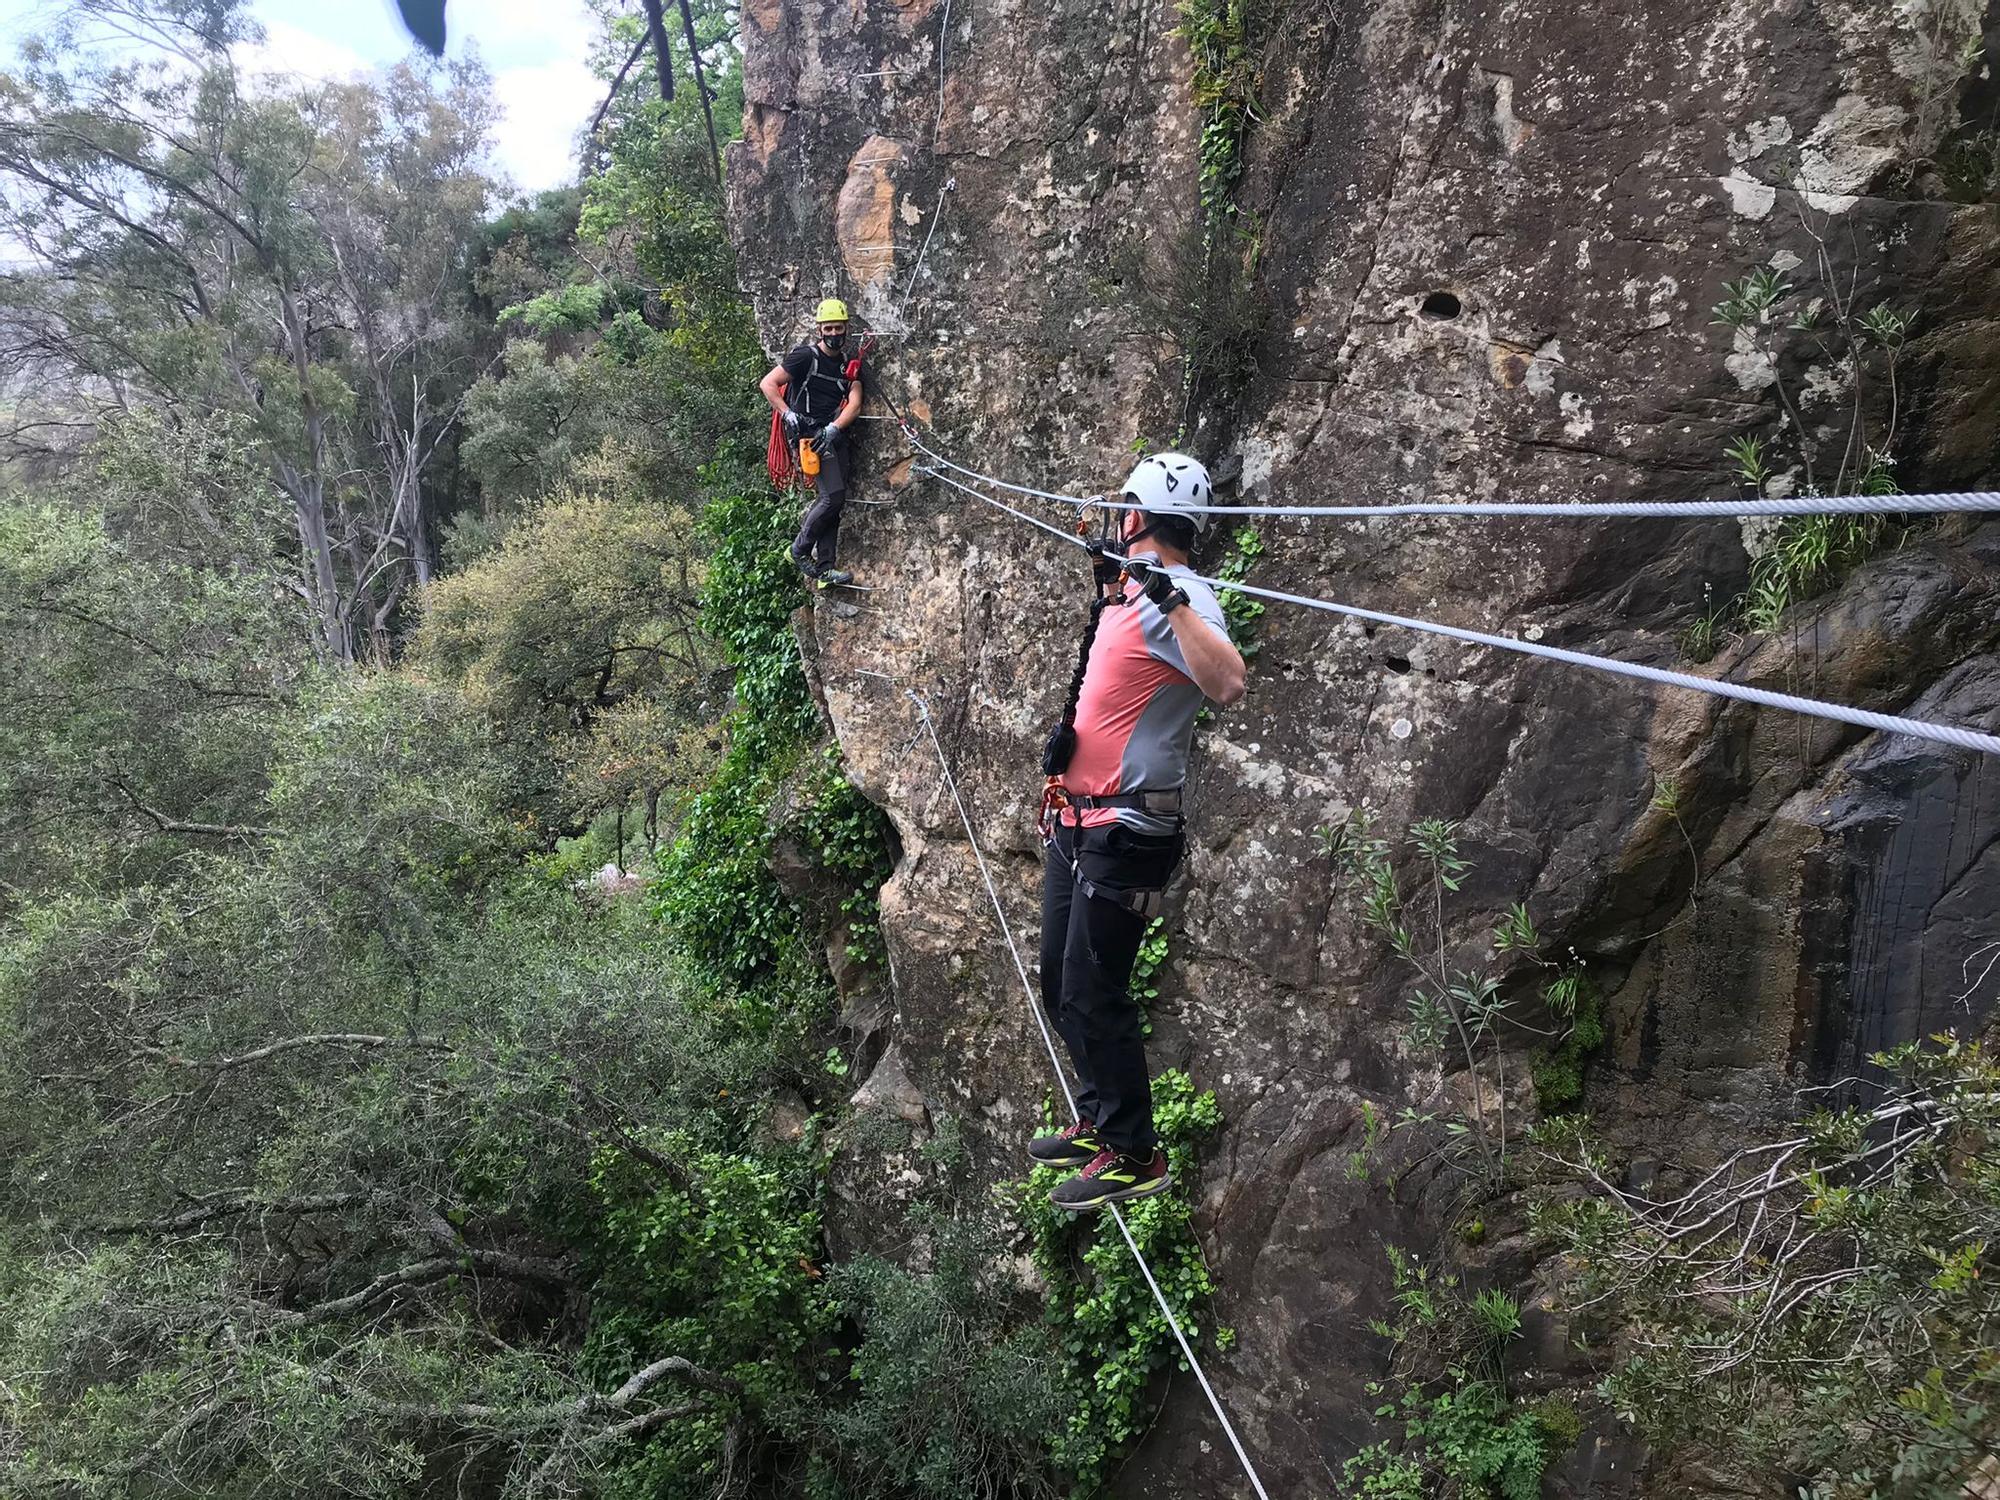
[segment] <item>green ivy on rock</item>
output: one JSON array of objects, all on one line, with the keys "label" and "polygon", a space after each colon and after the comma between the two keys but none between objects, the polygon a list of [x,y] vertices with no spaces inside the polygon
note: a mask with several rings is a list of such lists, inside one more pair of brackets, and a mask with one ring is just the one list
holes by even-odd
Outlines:
[{"label": "green ivy on rock", "polygon": [[[1044,1312],[1066,1364],[1059,1377],[1067,1391],[1067,1420],[1050,1441],[1054,1460],[1078,1479],[1078,1494],[1095,1493],[1126,1446],[1142,1435],[1155,1415],[1147,1394],[1154,1374],[1179,1357],[1171,1331],[1109,1211],[1078,1216],[1052,1206],[1048,1194],[1068,1174],[1042,1166],[1011,1190],[1031,1235],[1033,1264],[1048,1288]],[[1126,1221],[1191,1343],[1200,1342],[1202,1314],[1215,1288],[1191,1223],[1192,1209],[1187,1186],[1196,1174],[1198,1143],[1219,1128],[1223,1116],[1213,1091],[1197,1091],[1186,1073],[1169,1069],[1152,1082],[1155,1125],[1178,1185],[1165,1193],[1124,1206]],[[1212,1345],[1227,1349],[1234,1333],[1216,1328]]]}]

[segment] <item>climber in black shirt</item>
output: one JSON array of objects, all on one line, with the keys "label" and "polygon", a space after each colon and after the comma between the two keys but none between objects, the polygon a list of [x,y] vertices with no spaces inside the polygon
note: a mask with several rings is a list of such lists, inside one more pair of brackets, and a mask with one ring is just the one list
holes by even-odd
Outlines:
[{"label": "climber in black shirt", "polygon": [[838,529],[846,494],[851,455],[847,442],[848,430],[858,417],[864,395],[857,361],[845,352],[849,314],[841,299],[827,297],[817,308],[818,341],[796,347],[761,380],[760,391],[781,416],[798,467],[813,476],[816,494],[790,551],[801,570],[825,588],[851,583],[852,574],[834,566]]}]

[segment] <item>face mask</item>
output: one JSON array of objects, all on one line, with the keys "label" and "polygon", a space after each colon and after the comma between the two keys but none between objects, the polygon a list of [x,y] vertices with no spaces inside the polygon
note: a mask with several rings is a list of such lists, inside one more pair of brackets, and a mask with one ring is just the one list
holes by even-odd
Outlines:
[{"label": "face mask", "polygon": [[837,352],[843,347],[846,337],[845,331],[822,333],[821,342],[829,351]]}]

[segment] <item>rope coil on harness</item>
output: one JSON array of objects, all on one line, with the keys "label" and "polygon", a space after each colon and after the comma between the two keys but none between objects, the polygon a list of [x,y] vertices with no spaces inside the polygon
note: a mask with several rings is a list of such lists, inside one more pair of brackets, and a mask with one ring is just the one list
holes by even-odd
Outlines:
[{"label": "rope coil on harness", "polygon": [[[1200,575],[1192,575],[1208,586],[1503,650],[1560,661],[1585,668],[1895,734],[1899,734],[2000,756],[2000,735],[1865,710],[1713,678],[1707,678],[1518,639]],[[920,471],[1073,545],[1084,545],[1063,531],[931,468]]]},{"label": "rope coil on harness", "polygon": [[[1001,931],[1072,1119],[1080,1118],[1074,1095],[1058,1056],[1053,1037],[1019,951],[989,867],[980,846],[968,808],[945,754],[927,699],[907,686],[904,691],[916,708],[935,750],[942,777],[954,803]],[[1253,1464],[1117,1203],[1109,1209],[1163,1316],[1190,1370],[1194,1373],[1258,1500],[1270,1500]]]}]

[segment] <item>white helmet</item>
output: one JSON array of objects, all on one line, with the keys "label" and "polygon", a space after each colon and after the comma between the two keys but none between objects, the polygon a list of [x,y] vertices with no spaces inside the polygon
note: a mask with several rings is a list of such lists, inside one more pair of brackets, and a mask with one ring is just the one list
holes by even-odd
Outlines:
[{"label": "white helmet", "polygon": [[1208,472],[1198,460],[1177,452],[1162,452],[1142,459],[1127,479],[1121,493],[1135,502],[1140,510],[1156,515],[1176,515],[1193,523],[1197,537],[1206,534],[1212,516],[1199,508],[1214,505],[1214,491]]}]

